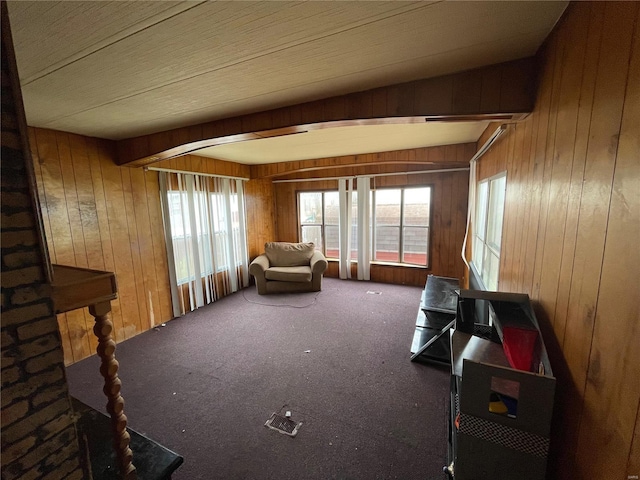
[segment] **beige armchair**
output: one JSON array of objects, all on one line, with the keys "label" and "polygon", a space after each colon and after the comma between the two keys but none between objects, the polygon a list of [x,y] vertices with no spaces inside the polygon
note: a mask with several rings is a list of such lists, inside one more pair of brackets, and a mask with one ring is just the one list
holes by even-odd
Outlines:
[{"label": "beige armchair", "polygon": [[265,253],[255,258],[251,263],[249,269],[250,274],[254,276],[259,295],[280,292],[293,292],[320,291],[323,273],[329,265],[322,252],[316,251],[313,243],[267,242],[265,246]]}]

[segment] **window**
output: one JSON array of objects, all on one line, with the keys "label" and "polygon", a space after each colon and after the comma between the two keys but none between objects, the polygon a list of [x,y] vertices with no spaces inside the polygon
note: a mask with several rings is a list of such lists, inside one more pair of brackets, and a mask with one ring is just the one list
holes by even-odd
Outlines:
[{"label": "window", "polygon": [[163,172],[159,173],[165,240],[170,267],[169,276],[174,316],[178,316],[212,302],[247,285],[249,277],[244,205],[243,180],[185,173]]},{"label": "window", "polygon": [[372,227],[373,233],[372,242],[374,246],[373,259],[377,261],[395,262],[428,266],[429,262],[429,239],[431,192],[431,187],[383,189],[372,191],[373,217]]},{"label": "window", "polygon": [[[429,236],[431,193],[431,187],[381,189],[372,192],[372,246],[374,261],[414,264],[426,266],[429,261]],[[339,259],[339,198],[337,190],[323,192],[298,192],[298,203],[301,241],[314,243],[317,249],[322,251],[327,258]],[[352,197],[351,254],[351,260],[357,260],[357,192],[353,191]]]},{"label": "window", "polygon": [[298,197],[300,228],[300,237],[302,242],[313,242],[317,250],[322,251],[327,258],[338,258],[339,254],[339,199],[337,191],[330,191],[326,192],[299,192]]},{"label": "window", "polygon": [[506,172],[479,182],[477,192],[474,233],[472,262],[486,289],[496,291],[498,287],[501,242],[506,186]]}]

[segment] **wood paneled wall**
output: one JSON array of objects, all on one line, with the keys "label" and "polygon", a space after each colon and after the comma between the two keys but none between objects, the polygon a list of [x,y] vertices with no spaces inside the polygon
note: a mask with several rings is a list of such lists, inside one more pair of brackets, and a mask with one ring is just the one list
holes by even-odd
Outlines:
[{"label": "wood paneled wall", "polygon": [[[51,260],[55,263],[116,272],[119,298],[111,303],[116,342],[122,341],[172,318],[171,299],[159,197],[158,174],[137,169],[117,167],[114,161],[114,142],[49,130],[29,128],[30,138],[38,191]],[[95,353],[96,338],[92,331],[94,320],[86,311],[77,310],[58,317],[66,364],[71,364]]]},{"label": "wood paneled wall", "polygon": [[275,240],[274,186],[270,179],[256,179],[245,183],[246,221],[247,225],[248,247],[248,252],[250,261],[264,252],[264,243]]},{"label": "wood paneled wall", "polygon": [[[572,3],[541,51],[541,78],[535,110],[529,118],[510,127],[509,131],[479,163],[479,179],[507,170],[507,188],[500,269],[499,290],[529,293],[535,304],[558,381],[550,467],[555,479],[635,479],[640,473],[640,321],[638,275],[640,268],[640,83],[640,4],[636,2]],[[495,129],[488,128],[479,144]]]},{"label": "wood paneled wall", "polygon": [[[429,269],[424,268],[384,265],[371,265],[371,280],[380,282],[423,286],[429,273],[460,278],[464,275],[464,265],[460,255],[466,224],[468,188],[468,171],[443,173],[401,175],[375,177],[376,188],[428,185],[433,187],[433,201],[431,231],[431,265]],[[338,190],[337,180],[321,180],[308,182],[275,183],[276,225],[277,241],[298,241],[297,191]],[[337,262],[330,262],[330,268],[325,275],[338,277]],[[326,173],[327,178],[334,175],[333,170],[329,169]],[[395,168],[400,172],[404,170],[401,165]],[[367,173],[375,173],[373,167]]]}]

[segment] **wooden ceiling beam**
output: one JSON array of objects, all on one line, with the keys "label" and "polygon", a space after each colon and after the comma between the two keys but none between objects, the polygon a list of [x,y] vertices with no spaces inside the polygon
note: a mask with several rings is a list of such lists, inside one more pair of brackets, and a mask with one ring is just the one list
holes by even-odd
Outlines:
[{"label": "wooden ceiling beam", "polygon": [[118,165],[141,166],[190,153],[202,148],[227,143],[291,134],[306,130],[336,126],[389,123],[413,123],[431,120],[446,121],[477,120],[481,119],[516,120],[524,117],[532,111],[535,100],[535,60],[532,57],[476,69],[465,72],[389,86],[271,110],[234,117],[123,140],[117,142]]}]

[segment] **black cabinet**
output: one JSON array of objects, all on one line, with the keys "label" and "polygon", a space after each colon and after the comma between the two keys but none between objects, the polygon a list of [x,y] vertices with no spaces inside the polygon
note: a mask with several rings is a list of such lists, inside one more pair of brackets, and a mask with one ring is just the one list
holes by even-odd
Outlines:
[{"label": "black cabinet", "polygon": [[[527,480],[543,480],[545,476],[555,385],[555,381],[534,313],[527,295],[507,293],[461,290],[456,315],[456,328],[450,331],[451,369],[450,429],[449,434],[449,462],[445,470],[453,478],[461,480],[510,480],[515,478]],[[489,324],[477,324],[475,318],[489,318]]]},{"label": "black cabinet", "polygon": [[454,324],[457,305],[457,291],[459,287],[459,280],[455,278],[444,277],[429,275],[422,294],[420,307],[417,314],[416,327],[411,347],[412,361],[423,361],[449,365],[450,361],[449,330]]}]

